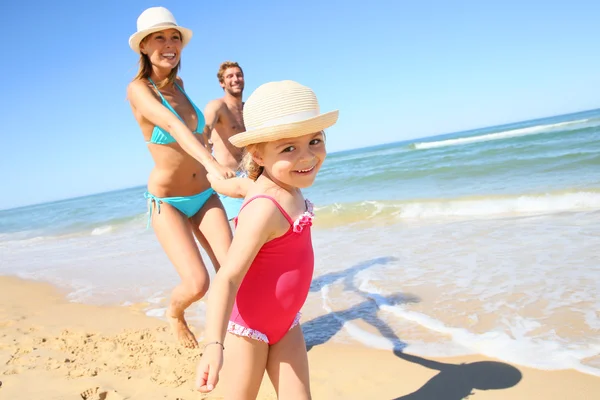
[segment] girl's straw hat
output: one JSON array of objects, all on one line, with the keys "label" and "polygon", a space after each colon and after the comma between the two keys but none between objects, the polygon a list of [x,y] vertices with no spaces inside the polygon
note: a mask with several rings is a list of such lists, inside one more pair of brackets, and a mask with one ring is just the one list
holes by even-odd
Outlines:
[{"label": "girl's straw hat", "polygon": [[193,34],[191,30],[178,25],[172,13],[167,9],[163,7],[153,7],[145,10],[137,19],[137,32],[132,35],[129,39],[129,45],[135,52],[140,53],[140,44],[145,37],[155,32],[168,29],[176,29],[182,34],[182,44],[184,48],[191,38]]},{"label": "girl's straw hat", "polygon": [[316,96],[311,89],[293,81],[287,80],[263,84],[253,92],[244,105],[243,116],[246,131],[230,137],[229,141],[236,147],[242,147],[252,144],[273,141],[285,138],[291,138],[321,131],[335,124],[338,118],[338,110],[321,114]]}]

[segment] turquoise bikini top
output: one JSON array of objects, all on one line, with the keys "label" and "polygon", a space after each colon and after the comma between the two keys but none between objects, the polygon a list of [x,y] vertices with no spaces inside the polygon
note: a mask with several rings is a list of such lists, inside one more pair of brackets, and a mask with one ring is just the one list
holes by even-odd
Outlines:
[{"label": "turquoise bikini top", "polygon": [[[168,144],[176,142],[175,138],[165,130],[158,126],[155,126],[152,132],[151,139],[146,143],[163,144]],[[196,111],[198,121],[196,129],[193,133],[198,135],[202,135],[205,124],[205,119],[202,112],[199,110],[186,93],[176,82],[175,84],[177,87],[186,97]],[[183,123],[184,121],[177,113],[163,96],[156,86],[152,79],[148,78],[162,99],[162,104],[175,114]]]}]

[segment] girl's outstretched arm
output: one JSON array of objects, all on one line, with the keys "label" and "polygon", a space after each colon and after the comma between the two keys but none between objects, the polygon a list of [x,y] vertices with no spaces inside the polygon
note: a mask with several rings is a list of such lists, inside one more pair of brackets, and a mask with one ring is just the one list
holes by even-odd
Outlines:
[{"label": "girl's outstretched arm", "polygon": [[236,198],[244,198],[246,195],[251,184],[255,183],[250,178],[237,177],[224,180],[220,180],[212,174],[208,174],[207,177],[210,182],[213,189],[218,193],[229,197]]},{"label": "girl's outstretched arm", "polygon": [[260,248],[269,240],[282,234],[289,225],[277,207],[269,199],[259,198],[250,202],[240,213],[235,235],[225,262],[220,269],[212,283],[208,301],[206,331],[205,330],[206,345],[197,372],[196,389],[202,392],[211,392],[218,382],[223,360],[223,344],[229,319],[238,289]]}]

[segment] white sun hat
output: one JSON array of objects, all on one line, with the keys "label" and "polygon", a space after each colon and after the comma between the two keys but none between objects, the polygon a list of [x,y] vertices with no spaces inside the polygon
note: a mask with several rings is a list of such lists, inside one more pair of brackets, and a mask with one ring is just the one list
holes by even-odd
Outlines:
[{"label": "white sun hat", "polygon": [[130,36],[129,41],[129,45],[136,53],[140,53],[140,44],[145,37],[155,32],[168,29],[176,29],[182,34],[182,44],[184,48],[190,40],[193,34],[191,30],[178,25],[172,13],[167,9],[163,7],[151,7],[142,12],[137,21],[137,32]]},{"label": "white sun hat", "polygon": [[244,104],[243,117],[246,131],[230,137],[229,141],[236,147],[242,147],[252,144],[273,141],[285,138],[292,138],[318,132],[330,127],[337,122],[339,111],[337,110],[321,114],[316,95],[310,88],[290,80],[264,83],[255,90]]}]

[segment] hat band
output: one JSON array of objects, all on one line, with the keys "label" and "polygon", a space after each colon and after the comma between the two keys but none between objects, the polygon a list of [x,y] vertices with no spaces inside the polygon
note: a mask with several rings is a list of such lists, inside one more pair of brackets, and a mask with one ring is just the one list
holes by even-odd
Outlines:
[{"label": "hat band", "polygon": [[159,23],[148,26],[142,29],[139,29],[138,32],[141,31],[148,29],[151,29],[157,27],[168,26],[172,26],[176,27],[179,26],[175,23],[171,22],[159,22]]},{"label": "hat band", "polygon": [[264,123],[259,125],[252,128],[252,130],[260,129],[273,126],[286,124],[298,122],[302,121],[319,116],[319,109],[314,109],[312,110],[304,111],[286,115],[281,117],[272,119]]}]

